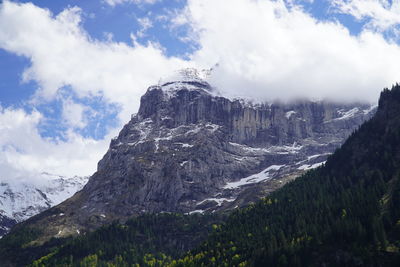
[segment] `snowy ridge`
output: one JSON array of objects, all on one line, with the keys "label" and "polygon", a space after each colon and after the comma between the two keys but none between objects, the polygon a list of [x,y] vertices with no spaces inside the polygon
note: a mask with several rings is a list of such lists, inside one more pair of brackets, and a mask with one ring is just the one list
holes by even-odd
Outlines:
[{"label": "snowy ridge", "polygon": [[19,222],[23,221],[47,209],[60,203],[68,198],[81,189],[88,182],[88,177],[80,177],[76,176],[71,178],[67,178],[62,176],[53,175],[46,173],[41,173],[39,177],[41,181],[40,183],[36,183],[24,181],[0,181],[0,216]]}]

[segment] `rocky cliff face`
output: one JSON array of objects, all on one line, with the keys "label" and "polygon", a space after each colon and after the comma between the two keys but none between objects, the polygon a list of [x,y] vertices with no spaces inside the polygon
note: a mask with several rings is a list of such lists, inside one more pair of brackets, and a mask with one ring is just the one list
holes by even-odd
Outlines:
[{"label": "rocky cliff face", "polygon": [[196,76],[185,73],[182,77],[149,88],[146,94],[142,97],[140,109],[123,128],[118,137],[112,140],[108,151],[98,165],[98,169],[83,189],[65,202],[33,218],[29,223],[44,225],[49,236],[62,236],[80,233],[116,219],[124,220],[130,216],[148,212],[163,212],[202,213],[235,208],[245,205],[259,197],[278,188],[304,171],[322,165],[329,154],[333,152],[356,127],[373,115],[375,108],[364,104],[341,104],[305,101],[288,104],[253,104],[238,100],[234,101],[218,96],[214,90],[208,83]]}]

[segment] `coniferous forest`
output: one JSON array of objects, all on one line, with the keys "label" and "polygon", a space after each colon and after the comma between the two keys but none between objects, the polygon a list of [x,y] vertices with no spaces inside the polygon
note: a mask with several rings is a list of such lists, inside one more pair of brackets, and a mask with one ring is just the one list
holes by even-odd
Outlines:
[{"label": "coniferous forest", "polygon": [[400,266],[400,86],[396,85],[391,90],[385,89],[381,94],[377,114],[352,134],[339,150],[329,157],[325,165],[310,171],[256,203],[227,215],[184,215],[172,214],[146,215],[134,218],[123,224],[117,222],[81,236],[67,239],[53,239],[43,244],[31,243],[40,233],[34,229],[22,226],[17,228],[0,241],[0,259],[8,264],[39,266],[339,266]]}]

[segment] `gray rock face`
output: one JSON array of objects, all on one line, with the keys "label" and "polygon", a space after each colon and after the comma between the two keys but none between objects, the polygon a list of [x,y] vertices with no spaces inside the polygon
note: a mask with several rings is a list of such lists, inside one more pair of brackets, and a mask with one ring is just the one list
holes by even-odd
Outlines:
[{"label": "gray rock face", "polygon": [[[130,123],[135,123],[149,118],[154,122],[156,127],[163,127],[172,128],[184,125],[197,124],[201,122],[206,122],[224,127],[227,132],[229,141],[251,145],[281,145],[300,141],[306,138],[312,138],[325,137],[330,134],[343,138],[348,134],[348,130],[364,121],[369,112],[368,105],[355,104],[351,105],[342,105],[329,103],[304,101],[288,105],[279,104],[265,105],[250,105],[238,100],[232,101],[222,97],[216,97],[206,92],[213,90],[206,84],[201,84],[197,82],[196,85],[200,90],[185,90],[185,83],[180,84],[182,90],[178,90],[173,97],[166,101],[162,86],[152,87],[142,98],[141,105],[138,115]],[[343,135],[337,135],[339,130]]]},{"label": "gray rock face", "polygon": [[[272,165],[282,166],[269,171],[271,175],[279,170],[282,175],[294,172],[293,164],[318,158],[322,162],[355,128],[370,116],[370,106],[361,104],[343,105],[320,102],[300,102],[291,104],[253,105],[212,95],[212,88],[204,81],[170,83],[149,88],[148,92],[142,97],[139,111],[122,130],[117,138],[111,142],[110,149],[98,165],[98,171],[84,189],[90,203],[96,203],[95,208],[102,212],[108,213],[117,206],[122,206],[121,212],[131,215],[143,212],[190,212],[197,209],[198,203],[208,198],[220,205],[216,195],[222,196],[220,201],[234,201],[236,194],[224,192],[224,186],[239,179],[261,171]],[[296,171],[309,168],[303,164]],[[170,90],[169,85],[175,89]]]},{"label": "gray rock face", "polygon": [[[288,181],[307,170],[321,165],[329,154],[333,152],[356,127],[373,115],[375,108],[368,105],[356,103],[347,105],[324,102],[305,101],[286,104],[279,103],[256,105],[239,100],[233,101],[216,95],[212,87],[206,82],[199,79],[185,79],[150,87],[141,100],[140,110],[123,128],[117,137],[111,141],[110,148],[98,165],[98,170],[79,193],[35,220],[41,222],[47,219],[48,230],[51,235],[61,236],[93,228],[116,219],[123,219],[146,212],[180,212],[184,213],[209,212],[240,207],[278,188]],[[63,218],[59,218],[58,213],[67,214]]]}]

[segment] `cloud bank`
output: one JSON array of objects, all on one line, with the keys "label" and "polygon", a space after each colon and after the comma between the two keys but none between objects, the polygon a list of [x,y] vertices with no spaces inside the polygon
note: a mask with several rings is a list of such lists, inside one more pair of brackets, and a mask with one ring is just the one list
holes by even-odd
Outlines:
[{"label": "cloud bank", "polygon": [[347,28],[337,22],[317,20],[296,5],[290,8],[282,1],[266,1],[230,0],[228,6],[224,0],[189,0],[187,6],[176,20],[177,27],[191,25],[190,38],[201,46],[190,58],[195,62],[203,66],[208,66],[218,63],[211,81],[227,95],[246,96],[263,100],[280,99],[286,100],[298,98],[329,99],[344,101],[362,100],[367,101],[376,101],[381,89],[394,83],[399,80],[399,68],[397,63],[400,58],[400,48],[398,44],[389,42],[380,34],[367,28],[357,36],[352,36]]}]

